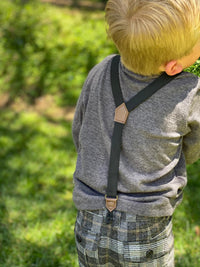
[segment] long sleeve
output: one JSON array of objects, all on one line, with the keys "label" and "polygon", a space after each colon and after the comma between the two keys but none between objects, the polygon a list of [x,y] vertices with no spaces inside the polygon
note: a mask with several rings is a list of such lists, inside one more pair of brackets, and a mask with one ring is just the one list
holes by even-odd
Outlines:
[{"label": "long sleeve", "polygon": [[75,146],[77,151],[79,150],[79,135],[82,123],[84,111],[83,97],[83,93],[82,92],[78,100],[76,107],[76,109],[72,126],[72,133]]},{"label": "long sleeve", "polygon": [[188,126],[190,130],[188,134],[184,136],[183,141],[183,150],[187,164],[191,164],[198,160],[200,157],[200,89],[197,94],[194,97],[189,116],[188,125]]},{"label": "long sleeve", "polygon": [[72,133],[75,146],[77,150],[77,153],[80,149],[80,141],[79,143],[80,137],[79,139],[80,132],[84,117],[87,107],[90,93],[92,89],[92,86],[95,90],[96,86],[96,81],[97,83],[99,81],[97,77],[97,82],[96,79],[96,78],[98,71],[97,65],[89,72],[87,77],[84,83],[81,93],[77,102],[75,114],[72,126]]},{"label": "long sleeve", "polygon": [[79,137],[80,132],[84,116],[85,113],[88,100],[90,91],[90,87],[89,82],[91,74],[92,71],[90,71],[87,78],[84,83],[81,93],[77,102],[76,107],[75,113],[72,126],[72,133],[73,139],[77,152],[78,152],[80,148]]}]

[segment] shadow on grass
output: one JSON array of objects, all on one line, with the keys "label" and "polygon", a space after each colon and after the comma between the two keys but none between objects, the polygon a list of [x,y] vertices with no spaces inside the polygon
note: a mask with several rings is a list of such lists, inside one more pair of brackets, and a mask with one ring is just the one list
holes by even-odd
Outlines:
[{"label": "shadow on grass", "polygon": [[[7,252],[12,245],[13,241],[13,238],[10,232],[9,226],[8,213],[6,206],[2,199],[0,201],[0,264],[2,264],[4,263],[4,259],[6,259],[7,253]],[[4,266],[5,265],[0,265],[0,266]]]},{"label": "shadow on grass", "polygon": [[185,191],[185,196],[188,201],[188,203],[185,208],[186,210],[186,215],[188,219],[192,222],[196,223],[195,224],[200,226],[200,204],[199,206],[200,200],[200,196],[199,192],[200,188],[200,160],[189,166],[188,165],[187,171],[188,169],[188,184]]},{"label": "shadow on grass", "polygon": [[176,262],[175,266],[178,267],[199,267],[200,265],[200,260],[199,255],[193,256],[195,255],[191,255],[191,252],[186,252],[186,253],[178,257],[176,257]]},{"label": "shadow on grass", "polygon": [[75,266],[76,259],[73,226],[76,214],[76,210],[72,202],[71,195],[73,185],[72,180],[72,174],[76,155],[71,134],[71,123],[63,120],[53,121],[35,114],[30,114],[23,112],[18,114],[6,109],[0,111],[1,120],[0,131],[0,167],[1,171],[0,178],[0,194],[1,198],[0,205],[0,267],[20,266],[27,267],[33,266],[44,267]]},{"label": "shadow on grass", "polygon": [[[35,243],[24,240],[16,239],[12,236],[13,241],[11,242],[11,238],[2,246],[0,254],[0,266],[3,267],[19,266],[28,267],[32,266],[43,267],[58,267],[75,266],[75,259],[73,266],[72,263],[68,258],[68,254],[74,254],[76,253],[74,245],[74,238],[72,234],[66,232],[57,236],[54,241],[50,245],[44,246],[35,244]],[[12,257],[8,256],[12,255]]]},{"label": "shadow on grass", "polygon": [[47,3],[61,7],[65,7],[78,8],[78,9],[91,11],[104,10],[107,0],[97,1],[91,0],[87,1],[83,0],[42,0],[42,2]]},{"label": "shadow on grass", "polygon": [[174,216],[174,224],[175,246],[176,251],[175,255],[176,263],[175,267],[190,267],[188,266],[199,267],[200,265],[200,253],[199,255],[200,239],[199,233],[200,225],[200,196],[199,192],[200,184],[200,160],[195,163],[191,165],[187,166],[188,178],[188,183],[184,191],[183,200],[181,204],[176,210]]}]

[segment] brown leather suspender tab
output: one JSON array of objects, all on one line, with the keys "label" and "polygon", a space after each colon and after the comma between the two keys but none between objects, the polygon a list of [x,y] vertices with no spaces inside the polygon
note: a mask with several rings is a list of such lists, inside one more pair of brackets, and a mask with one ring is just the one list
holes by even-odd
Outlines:
[{"label": "brown leather suspender tab", "polygon": [[111,212],[116,209],[117,205],[118,196],[115,198],[109,198],[106,196],[105,195],[106,203],[106,208],[109,209],[107,210]]},{"label": "brown leather suspender tab", "polygon": [[129,113],[125,103],[123,103],[115,109],[115,114],[114,121],[117,122],[124,124],[126,123]]}]

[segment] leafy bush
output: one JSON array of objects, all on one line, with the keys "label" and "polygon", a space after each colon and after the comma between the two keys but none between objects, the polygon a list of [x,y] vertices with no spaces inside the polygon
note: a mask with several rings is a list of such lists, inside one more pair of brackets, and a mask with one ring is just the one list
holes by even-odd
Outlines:
[{"label": "leafy bush", "polygon": [[187,71],[188,71],[195,74],[196,75],[200,76],[200,57],[194,64],[187,69]]},{"label": "leafy bush", "polygon": [[62,13],[56,8],[46,4],[42,4],[37,1],[26,1],[23,5],[22,2],[9,0],[0,2],[0,22],[2,26],[0,30],[0,56],[1,60],[0,69],[0,92],[9,92],[11,101],[19,96],[30,102],[34,101],[38,97],[46,93],[59,94],[62,100],[59,104],[74,104],[79,94],[84,80],[91,67],[102,59],[108,54],[113,53],[115,50],[112,44],[107,40],[104,21],[104,16],[102,12],[95,12],[95,14],[87,12],[81,13],[67,9]]}]

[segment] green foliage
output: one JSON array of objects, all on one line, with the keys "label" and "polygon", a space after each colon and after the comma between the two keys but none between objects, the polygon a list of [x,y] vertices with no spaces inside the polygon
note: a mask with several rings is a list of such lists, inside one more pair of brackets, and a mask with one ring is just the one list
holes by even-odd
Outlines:
[{"label": "green foliage", "polygon": [[188,68],[187,67],[187,71],[188,71],[195,74],[195,75],[200,76],[200,57],[193,65]]},{"label": "green foliage", "polygon": [[36,1],[28,1],[22,5],[17,1],[0,1],[0,22],[2,26],[0,32],[1,37],[0,42],[0,56],[1,60],[0,69],[0,92],[5,91],[10,93],[11,101],[18,96],[23,97],[26,101],[32,102],[38,97],[46,93],[59,94],[62,100],[60,104],[75,104],[85,78],[88,72],[93,66],[107,55],[114,51],[113,46],[106,38],[105,26],[102,12],[98,12],[92,16],[87,11],[82,14],[75,11],[71,13],[67,8],[62,14],[58,9],[40,3]]}]

